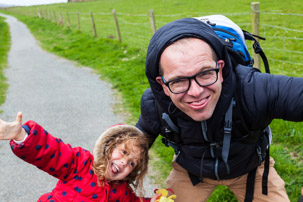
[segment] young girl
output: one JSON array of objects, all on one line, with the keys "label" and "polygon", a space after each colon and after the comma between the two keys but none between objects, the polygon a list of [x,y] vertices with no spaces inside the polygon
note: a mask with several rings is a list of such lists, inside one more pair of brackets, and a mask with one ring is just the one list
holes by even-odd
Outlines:
[{"label": "young girl", "polygon": [[42,195],[38,201],[45,202],[69,201],[78,202],[82,201],[89,202],[105,202],[109,201],[120,202],[136,202],[149,201],[154,202],[159,195],[156,195],[151,198],[144,198],[136,196],[130,185],[142,195],[143,185],[143,178],[147,171],[148,155],[149,144],[145,135],[135,127],[127,125],[116,125],[106,130],[98,139],[93,150],[93,154],[86,150],[80,147],[73,148],[68,144],[64,144],[61,139],[55,138],[35,122],[29,121],[22,125],[22,113],[18,112],[15,122],[5,122],[0,119],[0,140],[11,140],[10,143],[13,153],[25,161],[36,166],[40,169],[59,179],[58,183],[52,192]]}]

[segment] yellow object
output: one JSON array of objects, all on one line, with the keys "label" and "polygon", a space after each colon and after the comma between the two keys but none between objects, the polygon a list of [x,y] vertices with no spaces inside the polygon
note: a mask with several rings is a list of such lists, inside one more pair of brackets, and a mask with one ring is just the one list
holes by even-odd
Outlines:
[{"label": "yellow object", "polygon": [[173,194],[169,196],[168,195],[168,191],[172,191],[170,192],[175,193],[170,189],[156,189],[154,192],[157,194],[161,193],[161,197],[155,201],[158,202],[174,202],[173,198],[174,199],[177,197],[175,196],[177,195]]}]

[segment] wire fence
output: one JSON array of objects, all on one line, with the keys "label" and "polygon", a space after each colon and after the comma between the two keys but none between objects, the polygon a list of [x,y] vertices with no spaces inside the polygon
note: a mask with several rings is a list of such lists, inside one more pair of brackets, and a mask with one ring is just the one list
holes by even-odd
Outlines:
[{"label": "wire fence", "polygon": [[[186,17],[195,17],[216,14],[214,13],[180,13],[173,15],[157,15],[150,11],[145,14],[113,13],[95,12],[97,13],[74,12],[50,10],[33,10],[22,11],[19,10],[18,13],[24,15],[36,16],[53,22],[70,29],[78,30],[92,34],[96,37],[117,39],[132,46],[146,49],[149,41],[153,34],[154,30],[174,20]],[[260,41],[261,46],[267,56],[272,73],[277,74],[282,74],[292,76],[303,76],[303,64],[302,60],[303,52],[303,13],[293,13],[265,12],[260,11],[259,35],[266,38],[266,41]],[[241,28],[251,32],[252,28],[252,12],[239,12],[235,13],[219,13],[228,17],[241,27]],[[248,41],[249,52],[252,53],[252,49]],[[93,21],[95,26],[91,25]]]},{"label": "wire fence", "polygon": [[261,11],[261,15],[266,19],[270,19],[260,24],[260,33],[266,37],[266,41],[262,45],[265,52],[274,71],[273,72],[281,74],[290,75],[297,75],[301,77],[303,76],[303,64],[302,60],[303,52],[303,25],[297,22],[302,22],[303,18],[303,14],[287,13],[266,12],[262,13]]}]

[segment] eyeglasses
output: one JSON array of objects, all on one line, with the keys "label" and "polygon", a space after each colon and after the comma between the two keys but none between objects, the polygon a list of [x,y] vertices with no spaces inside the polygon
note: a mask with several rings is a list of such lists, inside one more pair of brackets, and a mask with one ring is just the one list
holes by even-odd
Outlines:
[{"label": "eyeglasses", "polygon": [[188,77],[183,77],[174,79],[166,82],[163,76],[161,76],[164,84],[168,87],[171,92],[175,94],[180,94],[185,92],[189,90],[191,83],[191,79],[194,79],[199,86],[204,87],[209,86],[215,83],[218,79],[218,74],[219,70],[218,66],[218,62],[216,62],[216,68],[206,70],[198,73],[192,76]]}]

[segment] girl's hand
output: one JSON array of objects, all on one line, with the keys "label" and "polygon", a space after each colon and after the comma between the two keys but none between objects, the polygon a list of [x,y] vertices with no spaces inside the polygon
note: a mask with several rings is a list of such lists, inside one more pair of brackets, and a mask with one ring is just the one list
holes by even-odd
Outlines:
[{"label": "girl's hand", "polygon": [[26,131],[22,128],[22,113],[20,112],[19,111],[16,117],[16,121],[12,122],[6,122],[0,119],[0,140],[11,140],[13,139],[19,141],[23,140],[26,135]]},{"label": "girl's hand", "polygon": [[160,193],[155,195],[151,198],[150,202],[155,202],[156,200],[156,199],[160,198],[162,194]]}]

